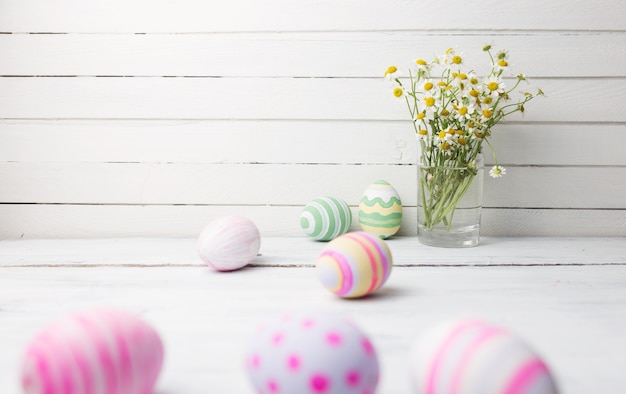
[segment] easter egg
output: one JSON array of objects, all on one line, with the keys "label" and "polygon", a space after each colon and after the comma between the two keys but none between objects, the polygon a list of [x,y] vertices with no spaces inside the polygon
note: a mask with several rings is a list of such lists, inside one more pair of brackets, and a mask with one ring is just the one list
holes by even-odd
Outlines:
[{"label": "easter egg", "polygon": [[257,393],[300,393],[353,394],[374,393],[379,379],[379,366],[376,352],[372,343],[364,333],[354,324],[331,314],[298,312],[270,318],[259,327],[250,340],[245,356],[245,370]]},{"label": "easter egg", "polygon": [[332,197],[322,197],[314,200],[305,206],[300,216],[300,225],[306,235],[320,241],[328,241],[348,231],[352,222],[352,213],[347,203],[340,199]]},{"label": "easter egg", "polygon": [[221,271],[230,271],[239,269],[249,264],[257,255],[259,251],[261,242],[261,238],[259,230],[253,222],[246,218],[241,216],[223,216],[212,221],[203,229],[199,236],[197,245],[199,256],[207,265],[216,270]]},{"label": "easter egg", "polygon": [[69,315],[51,323],[38,333],[27,348],[22,366],[21,381],[24,392],[30,394],[66,394],[111,393],[129,394],[134,393],[151,393],[154,387],[161,369],[164,353],[162,342],[156,331],[149,325],[134,315],[116,310],[93,310]]},{"label": "easter egg", "polygon": [[532,348],[520,338],[504,329],[478,320],[469,320],[465,319],[443,323],[430,329],[418,339],[411,352],[411,365],[410,370],[413,387],[412,393],[420,394],[425,393],[433,394],[450,393],[466,394],[470,393],[493,394],[509,393],[524,394],[554,394],[558,392],[555,382],[547,366]]},{"label": "easter egg", "polygon": [[318,258],[316,265],[316,270],[322,285],[335,294],[344,298],[357,298],[373,293],[383,286],[390,275],[393,263],[391,253],[385,241],[374,234],[365,232],[350,232],[334,239],[323,249]]},{"label": "easter egg", "polygon": [[379,180],[370,185],[363,194],[360,200],[358,212],[358,218],[360,226],[362,230],[378,234],[381,238],[386,239],[397,233],[400,228],[402,217],[402,205],[401,200],[397,192],[389,183],[383,180]]}]

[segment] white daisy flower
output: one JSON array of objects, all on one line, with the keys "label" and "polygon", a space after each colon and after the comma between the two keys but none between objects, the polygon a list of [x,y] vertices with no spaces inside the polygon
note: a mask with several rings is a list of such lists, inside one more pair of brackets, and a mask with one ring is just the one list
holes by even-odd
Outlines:
[{"label": "white daisy flower", "polygon": [[498,178],[503,176],[506,174],[506,170],[504,167],[497,165],[495,166],[493,166],[489,173],[490,176],[494,178]]},{"label": "white daisy flower", "polygon": [[491,76],[485,83],[485,92],[489,95],[493,97],[497,97],[505,92],[506,85],[504,84],[503,80],[497,77]]}]

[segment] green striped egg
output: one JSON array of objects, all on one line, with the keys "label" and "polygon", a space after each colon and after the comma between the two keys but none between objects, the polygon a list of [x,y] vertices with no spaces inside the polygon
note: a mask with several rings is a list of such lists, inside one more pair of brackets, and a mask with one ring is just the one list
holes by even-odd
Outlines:
[{"label": "green striped egg", "polygon": [[368,232],[378,234],[381,238],[386,239],[397,233],[401,225],[402,217],[402,205],[401,200],[396,190],[387,182],[383,180],[379,180],[370,185],[363,194],[360,200],[358,214],[358,218],[361,229]]},{"label": "green striped egg", "polygon": [[332,197],[321,197],[312,201],[305,206],[300,216],[300,225],[306,235],[321,241],[329,241],[347,232],[351,226],[352,220],[352,214],[350,209],[346,202],[340,199]]}]

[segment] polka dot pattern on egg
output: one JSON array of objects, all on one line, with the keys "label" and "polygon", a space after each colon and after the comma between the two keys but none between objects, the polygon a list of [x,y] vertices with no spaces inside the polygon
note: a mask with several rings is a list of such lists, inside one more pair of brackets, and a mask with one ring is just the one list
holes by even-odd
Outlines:
[{"label": "polka dot pattern on egg", "polygon": [[324,314],[307,314],[297,313],[275,317],[262,324],[252,338],[246,355],[245,366],[251,381],[258,393],[365,394],[374,392],[378,382],[379,369],[377,357],[373,344],[355,325],[335,316]]}]

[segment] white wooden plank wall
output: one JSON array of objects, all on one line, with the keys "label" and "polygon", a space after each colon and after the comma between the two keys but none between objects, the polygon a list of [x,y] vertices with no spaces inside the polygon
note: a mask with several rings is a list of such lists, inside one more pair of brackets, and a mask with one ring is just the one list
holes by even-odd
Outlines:
[{"label": "white wooden plank wall", "polygon": [[478,5],[463,1],[340,1],[238,0],[223,2],[200,0],[160,1],[0,0],[0,235],[1,239],[121,236],[194,236],[215,216],[234,213],[249,216],[267,236],[301,236],[297,220],[301,207],[313,198],[329,194],[346,199],[354,208],[368,183],[385,178],[398,189],[406,208],[402,234],[416,234],[416,147],[406,109],[392,97],[381,74],[391,64],[408,67],[410,61],[453,47],[464,52],[469,63],[483,66],[482,45],[488,43],[510,51],[514,71],[522,72],[548,95],[529,104],[525,118],[517,117],[496,129],[495,143],[501,163],[508,169],[506,178],[486,181],[483,234],[499,236],[626,236],[626,47],[626,3],[615,0],[579,3],[560,0],[514,2],[484,1]]}]

